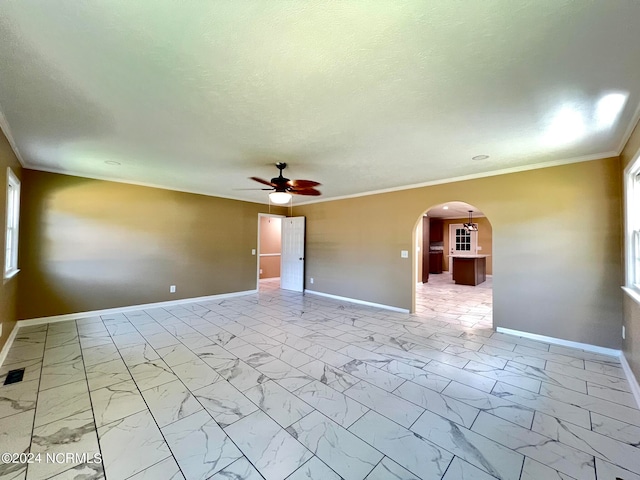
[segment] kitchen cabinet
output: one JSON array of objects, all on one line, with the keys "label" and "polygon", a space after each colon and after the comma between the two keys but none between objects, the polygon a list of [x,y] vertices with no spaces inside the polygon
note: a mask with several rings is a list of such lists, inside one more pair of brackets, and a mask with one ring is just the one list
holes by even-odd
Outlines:
[{"label": "kitchen cabinet", "polygon": [[437,252],[429,252],[429,273],[434,274],[441,274],[443,270],[443,254],[442,250]]},{"label": "kitchen cabinet", "polygon": [[452,256],[453,260],[453,279],[456,284],[475,286],[486,281],[486,255],[476,255],[472,256]]},{"label": "kitchen cabinet", "polygon": [[439,219],[431,218],[430,220],[430,224],[429,239],[431,243],[436,243],[443,242],[444,238],[444,224],[443,220]]},{"label": "kitchen cabinet", "polygon": [[422,266],[422,279],[421,279],[423,283],[428,283],[429,271],[429,244],[430,222],[428,217],[423,217],[422,228],[422,244],[421,248]]}]

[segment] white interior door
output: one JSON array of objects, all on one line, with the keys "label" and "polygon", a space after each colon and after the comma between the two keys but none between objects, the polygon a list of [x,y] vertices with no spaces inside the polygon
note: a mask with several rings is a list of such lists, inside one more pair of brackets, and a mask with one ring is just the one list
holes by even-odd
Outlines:
[{"label": "white interior door", "polygon": [[282,219],[281,265],[281,288],[284,289],[302,292],[304,284],[304,259],[305,217],[288,217]]},{"label": "white interior door", "polygon": [[452,272],[452,260],[451,255],[473,255],[477,254],[477,231],[468,231],[465,229],[463,224],[451,224],[449,228],[449,272]]}]

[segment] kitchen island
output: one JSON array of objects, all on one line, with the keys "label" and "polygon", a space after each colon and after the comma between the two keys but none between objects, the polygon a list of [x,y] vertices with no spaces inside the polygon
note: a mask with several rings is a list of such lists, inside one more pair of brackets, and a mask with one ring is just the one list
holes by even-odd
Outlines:
[{"label": "kitchen island", "polygon": [[452,261],[452,275],[453,279],[456,284],[475,286],[486,281],[486,257],[489,255],[451,255]]}]

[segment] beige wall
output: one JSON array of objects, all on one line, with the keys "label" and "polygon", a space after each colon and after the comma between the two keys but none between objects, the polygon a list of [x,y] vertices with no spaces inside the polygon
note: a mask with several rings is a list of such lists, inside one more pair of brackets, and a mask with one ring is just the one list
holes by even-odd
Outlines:
[{"label": "beige wall", "polygon": [[[627,360],[636,377],[640,379],[640,305],[633,299],[625,294],[624,305],[624,316],[623,321],[626,331],[626,338],[623,342],[622,349]],[[622,169],[626,168],[631,162],[640,152],[640,124],[639,122],[621,154],[621,159]],[[620,181],[624,181],[623,175]],[[620,281],[624,284],[624,278]]]},{"label": "beige wall", "polygon": [[432,206],[456,199],[473,205],[483,211],[492,224],[493,246],[494,325],[512,329],[613,348],[621,347],[622,300],[620,287],[621,269],[620,163],[618,157],[382,194],[311,204],[295,208],[295,214],[307,216],[306,278],[315,277],[314,290],[407,309],[412,307],[415,275],[413,254],[407,259],[400,258],[401,249],[413,252],[415,227],[423,212]]},{"label": "beige wall", "polygon": [[[5,236],[6,226],[7,174],[7,169],[9,166],[20,180],[22,176],[22,168],[3,132],[0,129],[0,224],[2,227],[2,236],[0,243],[4,253],[6,246],[6,240]],[[3,281],[0,285],[0,324],[2,324],[2,335],[0,338],[0,349],[3,347],[15,324],[17,317],[17,292],[20,272],[7,281]],[[5,266],[5,257],[3,252],[1,261],[3,273]],[[22,269],[22,262],[21,253],[19,251],[18,266]],[[24,192],[21,192],[21,197],[24,198]]]},{"label": "beige wall", "polygon": [[[474,217],[473,221],[478,224],[478,247],[481,247],[477,254],[489,255],[486,260],[486,275],[492,275],[493,270],[492,243],[492,230],[490,221],[485,217]],[[443,219],[444,239],[443,269],[449,271],[449,259],[448,255],[449,249],[449,229],[451,224],[463,224],[468,222],[468,217],[455,219]]]},{"label": "beige wall", "polygon": [[[23,174],[23,195],[21,237],[21,264],[18,318],[30,318],[187,298],[256,289],[257,257],[250,251],[257,248],[258,213],[267,211],[265,205],[30,170],[24,169]],[[169,285],[176,285],[177,293],[169,293]]]},{"label": "beige wall", "polygon": [[[264,216],[260,218],[260,254],[280,254],[281,252],[281,219],[276,217],[266,217]],[[280,265],[281,257],[279,255],[275,256],[260,256],[260,278],[269,278],[280,277]]]}]

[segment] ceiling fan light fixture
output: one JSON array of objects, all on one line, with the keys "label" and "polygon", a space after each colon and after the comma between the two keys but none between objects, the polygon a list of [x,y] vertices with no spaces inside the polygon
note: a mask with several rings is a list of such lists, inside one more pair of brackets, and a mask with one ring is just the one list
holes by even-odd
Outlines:
[{"label": "ceiling fan light fixture", "polygon": [[286,192],[279,192],[275,191],[270,193],[269,194],[270,201],[275,204],[287,204],[291,200],[292,196],[290,193]]}]

